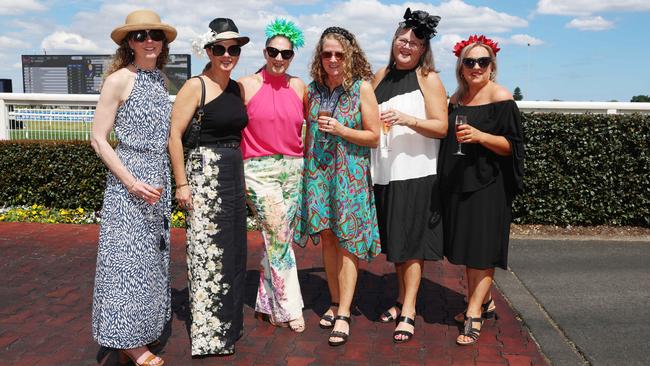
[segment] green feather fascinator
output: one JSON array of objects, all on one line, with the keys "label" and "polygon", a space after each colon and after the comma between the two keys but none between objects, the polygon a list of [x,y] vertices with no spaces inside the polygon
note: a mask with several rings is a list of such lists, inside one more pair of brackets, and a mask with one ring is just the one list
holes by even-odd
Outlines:
[{"label": "green feather fascinator", "polygon": [[283,36],[290,40],[294,48],[301,48],[304,44],[304,40],[302,31],[291,21],[276,18],[273,22],[266,27],[265,32],[267,39],[272,38],[276,36]]}]

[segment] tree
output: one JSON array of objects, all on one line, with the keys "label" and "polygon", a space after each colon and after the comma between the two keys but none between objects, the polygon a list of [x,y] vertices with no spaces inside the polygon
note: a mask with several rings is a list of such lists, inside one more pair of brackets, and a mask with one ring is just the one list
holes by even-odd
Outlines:
[{"label": "tree", "polygon": [[524,97],[521,92],[521,89],[517,86],[514,90],[513,97],[515,101],[519,101],[523,100]]},{"label": "tree", "polygon": [[650,102],[650,96],[646,95],[636,95],[638,96],[633,96],[631,100],[629,101],[634,102]]}]

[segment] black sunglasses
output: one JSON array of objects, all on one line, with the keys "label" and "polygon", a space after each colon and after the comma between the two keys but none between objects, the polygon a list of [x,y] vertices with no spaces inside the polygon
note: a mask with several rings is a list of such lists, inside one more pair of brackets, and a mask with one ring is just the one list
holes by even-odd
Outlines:
[{"label": "black sunglasses", "polygon": [[327,60],[332,58],[330,57],[334,56],[337,60],[342,60],[344,57],[344,53],[340,52],[323,51],[321,54],[321,56],[322,58]]},{"label": "black sunglasses", "polygon": [[161,30],[144,30],[134,31],[129,33],[129,39],[139,43],[146,41],[148,37],[153,41],[161,41],[165,39],[165,33]]},{"label": "black sunglasses", "polygon": [[268,46],[266,49],[267,54],[272,58],[276,58],[279,53],[281,55],[282,60],[287,60],[291,59],[294,55],[294,51],[290,49],[280,50],[276,48]]},{"label": "black sunglasses", "polygon": [[[222,45],[218,44],[213,44],[210,48],[213,55],[216,56],[223,56],[226,52],[226,47]],[[227,50],[228,54],[235,57],[240,55],[241,53],[241,46],[239,45],[232,45],[227,48]]]},{"label": "black sunglasses", "polygon": [[462,63],[465,67],[470,68],[474,68],[475,65],[478,64],[480,68],[485,68],[489,65],[490,65],[492,61],[492,57],[482,57],[478,58],[463,58]]}]

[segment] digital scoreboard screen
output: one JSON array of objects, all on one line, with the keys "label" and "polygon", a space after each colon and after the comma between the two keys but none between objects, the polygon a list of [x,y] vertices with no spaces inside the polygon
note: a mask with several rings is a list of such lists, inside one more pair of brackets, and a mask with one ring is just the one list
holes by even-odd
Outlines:
[{"label": "digital scoreboard screen", "polygon": [[[23,85],[25,93],[81,94],[100,94],[104,74],[108,67],[113,56],[109,55],[22,55]],[[184,83],[191,75],[191,59],[189,54],[170,54],[168,63],[163,71],[166,75],[169,81],[168,87],[170,94],[175,95]]]}]

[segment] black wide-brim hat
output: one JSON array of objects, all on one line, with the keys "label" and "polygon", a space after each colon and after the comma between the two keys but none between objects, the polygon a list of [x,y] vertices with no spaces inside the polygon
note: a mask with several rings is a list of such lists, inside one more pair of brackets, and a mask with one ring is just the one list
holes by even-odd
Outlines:
[{"label": "black wide-brim hat", "polygon": [[240,36],[238,29],[233,20],[228,18],[216,18],[210,22],[209,26],[214,34],[208,43],[204,44],[204,48],[210,44],[220,41],[227,40],[237,40],[240,46],[247,44],[250,40],[250,38],[245,36]]}]

